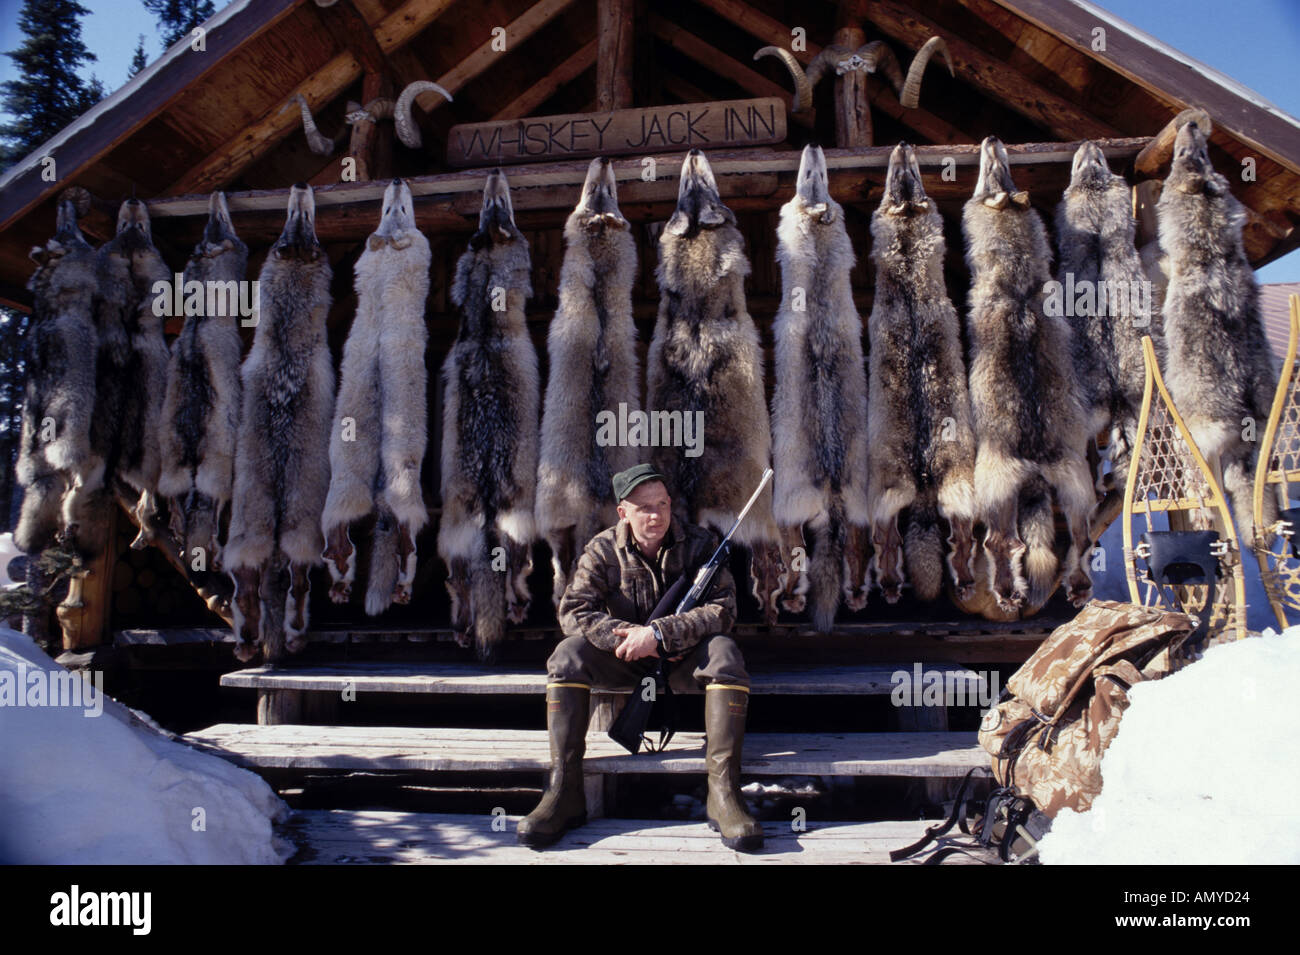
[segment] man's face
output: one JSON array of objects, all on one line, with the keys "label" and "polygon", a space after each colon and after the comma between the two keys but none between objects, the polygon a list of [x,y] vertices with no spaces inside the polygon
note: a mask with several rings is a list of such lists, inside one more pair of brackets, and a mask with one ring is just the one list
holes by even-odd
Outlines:
[{"label": "man's face", "polygon": [[648,481],[637,486],[618,506],[618,514],[629,522],[634,536],[639,543],[651,549],[657,549],[669,528],[671,513],[671,502],[664,483],[657,481]]}]

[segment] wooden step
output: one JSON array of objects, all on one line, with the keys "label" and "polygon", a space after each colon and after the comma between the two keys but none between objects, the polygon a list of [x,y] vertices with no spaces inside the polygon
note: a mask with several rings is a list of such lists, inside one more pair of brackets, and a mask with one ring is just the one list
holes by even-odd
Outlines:
[{"label": "wooden step", "polygon": [[[544,694],[547,680],[544,671],[511,672],[495,667],[448,663],[392,663],[372,662],[325,666],[292,667],[260,666],[224,674],[219,682],[225,687],[340,693],[349,688],[356,693],[485,694]],[[756,669],[751,674],[751,693],[779,695],[890,695],[896,684],[894,674],[901,671],[913,678],[913,665],[782,665],[777,669]],[[946,684],[962,688],[968,699],[974,700],[980,687],[980,675],[962,666],[942,663],[924,665],[924,674],[941,673]],[[602,691],[624,694],[631,691]]]},{"label": "wooden step", "polygon": [[[209,748],[248,768],[313,770],[465,772],[546,771],[550,764],[548,736],[544,730],[220,724],[188,734],[185,741]],[[969,733],[941,732],[833,734],[753,734],[746,736],[741,772],[753,775],[902,776],[931,778],[960,777],[973,768],[986,775],[990,759]],[[631,755],[602,732],[589,733],[583,774],[644,773],[705,773],[703,733],[679,733],[664,753]]]},{"label": "wooden step", "polygon": [[[916,841],[933,822],[913,821],[807,823],[807,831],[793,832],[788,820],[764,823],[765,845],[759,853],[747,854],[727,849],[705,823],[599,819],[567,834],[554,846],[538,852],[516,844],[517,816],[449,815],[397,812],[325,810],[296,812],[279,831],[300,846],[296,861],[306,864],[523,864],[889,864],[888,852]],[[978,859],[957,852],[944,861],[956,864],[976,864]],[[923,861],[925,854],[908,863]]]}]

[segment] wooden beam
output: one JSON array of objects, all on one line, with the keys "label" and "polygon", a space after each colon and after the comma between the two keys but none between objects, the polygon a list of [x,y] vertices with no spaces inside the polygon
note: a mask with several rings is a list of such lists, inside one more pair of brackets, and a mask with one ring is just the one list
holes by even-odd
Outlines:
[{"label": "wooden beam", "polygon": [[951,31],[916,13],[909,7],[894,0],[863,0],[873,24],[890,36],[913,49],[918,49],[931,35],[939,34],[946,40],[956,73],[994,99],[1040,125],[1061,139],[1075,139],[1080,136],[1090,139],[1114,138],[1118,131],[1078,106],[1009,70],[1005,64],[955,35]]},{"label": "wooden beam", "polygon": [[598,4],[598,25],[599,55],[597,61],[597,111],[601,112],[632,107],[632,93],[634,30],[634,0],[602,0]]},{"label": "wooden beam", "polygon": [[[694,34],[652,12],[647,20],[652,33],[669,46],[721,76],[733,82],[754,96],[775,96],[781,98],[783,102],[792,103],[792,94],[783,87],[704,41]],[[789,113],[789,121],[811,128],[814,120],[808,113]]]},{"label": "wooden beam", "polygon": [[[874,145],[869,96],[867,90],[867,75],[865,71],[852,70],[834,78],[834,90],[836,145],[842,148],[867,147]],[[849,50],[857,50],[866,43],[866,35],[861,26],[851,22],[840,26],[834,36],[834,44]],[[843,4],[840,9],[840,19],[853,19]]]},{"label": "wooden beam", "polygon": [[562,86],[571,82],[597,62],[598,42],[593,39],[567,58],[549,74],[492,116],[491,121],[520,118],[531,115]]},{"label": "wooden beam", "polygon": [[315,7],[316,15],[324,27],[341,49],[351,51],[367,74],[381,74],[387,71],[388,66],[383,51],[368,23],[356,9],[352,0],[340,0],[329,7]]},{"label": "wooden beam", "polygon": [[[1177,52],[1153,44],[1117,17],[1101,19],[1084,7],[1047,0],[993,0],[1000,5],[1132,81],[1175,109],[1196,105],[1205,108],[1219,127],[1295,173],[1300,173],[1300,126],[1295,119],[1249,96],[1250,90],[1229,88],[1194,63],[1173,54]],[[1105,51],[1092,49],[1092,31],[1099,25],[1106,30]]]}]

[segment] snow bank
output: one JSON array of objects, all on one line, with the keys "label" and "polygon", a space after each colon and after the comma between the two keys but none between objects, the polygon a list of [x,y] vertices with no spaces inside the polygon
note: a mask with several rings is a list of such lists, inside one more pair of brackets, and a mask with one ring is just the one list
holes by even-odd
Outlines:
[{"label": "snow bank", "polygon": [[1299,627],[1210,648],[1202,659],[1163,680],[1135,686],[1118,734],[1102,760],[1103,791],[1087,813],[1061,812],[1039,847],[1043,863],[1051,864],[1300,864],[1300,812],[1294,796],[1300,789],[1300,706],[1295,701],[1300,682],[1300,631]]},{"label": "snow bank", "polygon": [[[81,680],[48,658],[27,635],[0,627],[0,863],[55,864],[280,863],[291,854],[291,846],[273,836],[271,822],[287,817],[288,808],[261,778],[226,761],[174,741],[146,717],[89,688],[70,696],[71,680]],[[50,705],[59,691],[62,705]],[[20,706],[14,691],[24,694]]]}]

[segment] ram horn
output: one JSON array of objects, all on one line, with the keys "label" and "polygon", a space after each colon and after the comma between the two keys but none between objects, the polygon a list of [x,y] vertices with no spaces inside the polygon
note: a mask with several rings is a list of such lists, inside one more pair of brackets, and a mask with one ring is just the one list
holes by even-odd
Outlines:
[{"label": "ram horn", "polygon": [[415,98],[425,92],[437,92],[451,102],[452,98],[451,94],[438,84],[431,81],[416,81],[406,86],[402,91],[394,108],[394,120],[399,140],[409,148],[418,149],[422,144],[421,134],[411,115],[411,108]]},{"label": "ram horn", "polygon": [[755,61],[766,56],[777,56],[787,67],[791,75],[795,88],[793,97],[792,112],[797,113],[810,109],[812,104],[812,84],[797,60],[789,50],[775,46],[767,46],[756,52],[753,57]]},{"label": "ram horn", "polygon": [[906,108],[918,108],[923,75],[930,59],[937,52],[941,52],[947,64],[950,74],[955,77],[955,73],[950,53],[946,43],[942,37],[932,36],[921,48],[911,63],[906,80],[900,95],[900,102]]},{"label": "ram horn", "polygon": [[313,153],[323,156],[328,156],[333,153],[336,142],[324,136],[317,127],[307,101],[302,94],[298,93],[291,97],[280,109],[281,114],[297,102],[301,113],[304,131],[306,135],[309,147]]}]

